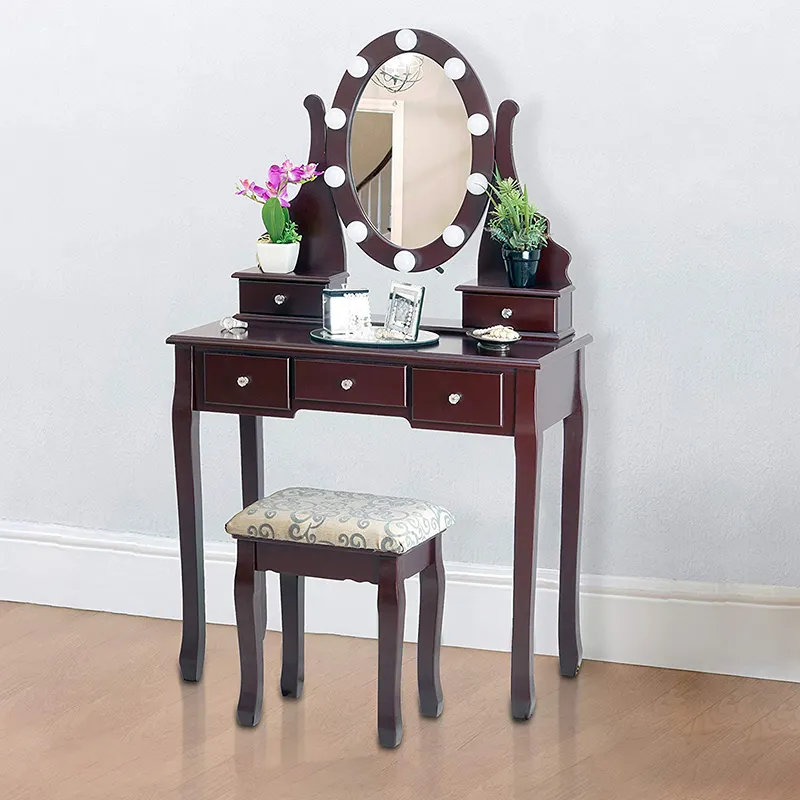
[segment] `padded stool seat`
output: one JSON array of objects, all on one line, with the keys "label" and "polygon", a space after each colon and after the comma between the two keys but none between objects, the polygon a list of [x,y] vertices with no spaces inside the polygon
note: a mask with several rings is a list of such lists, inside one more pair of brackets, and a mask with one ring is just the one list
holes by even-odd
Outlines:
[{"label": "padded stool seat", "polygon": [[241,669],[241,688],[236,717],[241,725],[254,726],[259,723],[263,701],[263,643],[266,626],[266,593],[263,573],[268,570],[280,573],[283,650],[281,690],[284,697],[301,697],[304,680],[303,649],[304,577],[371,582],[378,585],[378,739],[383,747],[396,747],[403,737],[400,692],[405,605],[405,578],[420,574],[420,603],[417,668],[420,711],[424,716],[439,717],[443,706],[439,664],[444,597],[444,573],[440,534],[455,521],[446,509],[428,502],[413,499],[300,487],[280,490],[248,506],[227,522],[226,529],[237,541],[237,561],[234,590]]},{"label": "padded stool seat", "polygon": [[415,499],[302,487],[294,487],[281,490],[255,502],[234,516],[226,525],[227,532],[234,536],[291,541],[374,550],[401,554],[445,530],[453,524],[454,519],[446,509],[428,502]]}]

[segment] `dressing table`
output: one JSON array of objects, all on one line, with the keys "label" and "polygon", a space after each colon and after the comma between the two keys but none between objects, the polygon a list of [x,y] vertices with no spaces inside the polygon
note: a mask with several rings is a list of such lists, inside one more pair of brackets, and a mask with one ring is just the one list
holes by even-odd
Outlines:
[{"label": "dressing table", "polygon": [[[424,319],[422,327],[440,334],[437,345],[423,349],[356,348],[315,341],[308,335],[320,323],[323,288],[343,286],[347,275],[343,231],[380,265],[410,273],[442,267],[479,228],[488,203],[485,189],[496,168],[502,177],[517,177],[512,152],[512,126],[519,106],[506,99],[493,121],[489,102],[473,68],[451,44],[426,31],[399,30],[383,35],[366,46],[350,64],[327,114],[319,96],[305,98],[311,126],[309,162],[318,163],[325,177],[304,186],[292,204],[292,214],[303,236],[299,258],[293,274],[266,274],[254,268],[233,273],[239,289],[239,318],[250,325],[246,333],[224,332],[216,322],[168,337],[176,358],[175,391],[172,413],[183,592],[183,636],[179,662],[184,680],[201,680],[205,647],[205,620],[199,437],[199,412],[237,414],[240,422],[242,502],[245,507],[263,497],[263,417],[290,417],[302,409],[404,417],[411,427],[514,437],[515,487],[511,709],[515,719],[529,719],[534,709],[533,630],[538,520],[543,430],[563,421],[564,436],[559,603],[559,649],[561,674],[576,677],[582,657],[579,624],[579,570],[586,414],[584,351],[592,337],[574,335],[571,309],[572,285],[566,272],[571,256],[551,238],[542,255],[534,288],[509,288],[499,247],[482,229],[476,280],[457,287],[462,295],[462,320],[449,323]],[[432,155],[457,173],[450,195],[441,197],[442,216],[434,239],[414,222],[411,181],[414,153],[410,123],[416,114],[411,89],[401,98],[396,88],[398,77],[416,90],[430,75],[447,82],[447,103],[459,110],[461,128],[453,134],[459,145]],[[478,352],[466,329],[499,324],[512,324],[523,336],[504,356]],[[374,125],[367,141],[355,141],[356,121],[362,113],[392,115],[387,154],[379,151],[372,165],[355,162],[379,136]],[[300,635],[303,610],[298,605],[303,578],[281,575],[284,636]],[[363,188],[382,172],[386,180],[379,204]],[[450,163],[449,154],[461,149],[462,161]],[[433,151],[436,138],[431,128],[426,134]],[[380,90],[396,97],[382,102]],[[404,117],[407,129],[398,128],[398,116]],[[266,603],[262,572],[259,591]]]}]

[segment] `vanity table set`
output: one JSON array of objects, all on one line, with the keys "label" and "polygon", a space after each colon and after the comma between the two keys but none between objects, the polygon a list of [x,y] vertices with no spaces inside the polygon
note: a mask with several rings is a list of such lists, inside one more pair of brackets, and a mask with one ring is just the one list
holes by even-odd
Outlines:
[{"label": "vanity table set", "polygon": [[[528,720],[534,712],[533,629],[543,432],[563,422],[564,435],[558,631],[561,675],[574,678],[580,669],[579,572],[586,416],[584,352],[592,337],[576,335],[572,323],[572,285],[567,274],[571,255],[551,238],[542,252],[534,286],[510,287],[500,248],[481,225],[489,203],[486,189],[495,176],[517,178],[512,149],[512,127],[519,108],[513,100],[502,101],[495,116],[475,71],[461,53],[440,37],[419,29],[388,32],[368,44],[349,64],[328,112],[318,95],[305,98],[311,129],[309,161],[317,165],[322,177],[303,186],[290,208],[303,239],[293,273],[266,273],[255,267],[233,273],[240,299],[236,319],[248,327],[222,328],[218,321],[168,337],[176,362],[172,416],[182,575],[183,629],[179,663],[185,681],[201,680],[205,647],[205,620],[199,418],[201,411],[239,415],[242,500],[245,508],[263,499],[263,417],[294,418],[300,409],[401,417],[413,428],[513,437],[515,462],[511,708],[514,719]],[[413,273],[442,268],[476,232],[481,237],[475,279],[460,285],[462,319],[449,322],[421,318],[421,330],[436,340],[424,347],[326,341],[321,335],[323,298],[347,286],[346,235],[381,267],[403,273],[399,278],[413,283]],[[295,680],[283,693],[298,697],[302,674],[303,575],[324,575],[321,566],[299,575],[281,549],[306,546],[288,542],[273,543],[280,580],[284,640],[294,641],[290,666],[284,642],[284,673]],[[498,325],[512,326],[521,337],[506,347],[482,349],[469,332]],[[401,569],[412,575],[422,569],[424,588],[442,568],[438,534],[424,557]],[[428,81],[442,104],[442,113],[426,124],[414,102]],[[264,573],[250,564],[256,623],[264,628]],[[425,624],[429,640],[441,627],[441,608]],[[422,148],[414,146],[415,126],[429,124]],[[352,545],[314,549],[346,554],[354,550]],[[495,537],[512,533],[493,529],[471,534]],[[436,158],[436,170],[423,164],[427,150]],[[442,712],[433,690],[430,717]],[[356,580],[372,580],[354,567]],[[421,709],[425,707],[420,663]]]}]

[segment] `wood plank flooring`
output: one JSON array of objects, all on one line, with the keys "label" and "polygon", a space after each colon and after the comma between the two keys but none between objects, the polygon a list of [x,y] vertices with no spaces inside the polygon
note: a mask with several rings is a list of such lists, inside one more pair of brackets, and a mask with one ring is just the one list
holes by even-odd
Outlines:
[{"label": "wood plank flooring", "polygon": [[560,679],[555,658],[536,658],[538,707],[531,723],[512,723],[508,710],[509,655],[445,647],[441,656],[446,709],[439,721],[420,718],[417,712],[413,645],[406,645],[404,676],[404,742],[397,751],[380,750],[376,740],[376,642],[328,636],[308,636],[305,695],[301,701],[282,700],[278,688],[280,635],[268,633],[266,644],[266,691],[264,719],[255,731],[238,728],[233,717],[239,680],[235,628],[209,625],[205,679],[200,684],[183,684],[176,670],[179,630],[177,622],[0,602],[0,796],[5,800],[249,799],[344,800],[379,797],[383,800],[510,800],[772,800],[800,798],[800,685],[591,662],[586,662],[578,680]]}]

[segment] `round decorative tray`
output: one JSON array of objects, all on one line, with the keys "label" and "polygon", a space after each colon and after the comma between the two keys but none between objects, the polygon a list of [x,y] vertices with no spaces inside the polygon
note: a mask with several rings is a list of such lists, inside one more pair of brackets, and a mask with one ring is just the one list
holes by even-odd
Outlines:
[{"label": "round decorative tray", "polygon": [[510,346],[520,340],[521,336],[517,333],[516,338],[507,340],[500,340],[495,338],[491,338],[475,334],[474,330],[472,331],[467,331],[467,336],[478,342],[478,350],[487,353],[498,355],[503,355],[508,353]]},{"label": "round decorative tray", "polygon": [[311,330],[310,335],[313,340],[333,344],[357,347],[384,348],[420,348],[436,345],[439,341],[439,334],[419,329],[417,340],[378,339],[373,333],[380,326],[373,326],[372,335],[364,338],[354,338],[353,336],[335,335],[329,333],[322,328]]}]

